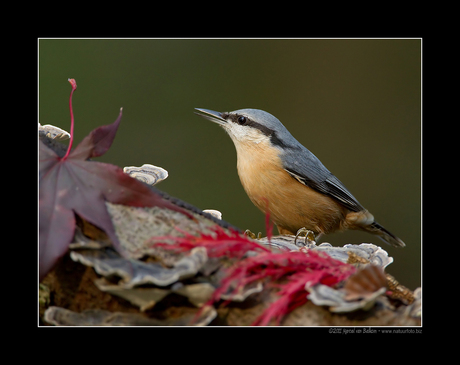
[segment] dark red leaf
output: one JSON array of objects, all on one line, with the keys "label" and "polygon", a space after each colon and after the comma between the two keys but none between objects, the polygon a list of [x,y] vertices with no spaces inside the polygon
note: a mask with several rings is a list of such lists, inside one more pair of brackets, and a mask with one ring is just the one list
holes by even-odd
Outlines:
[{"label": "dark red leaf", "polygon": [[89,135],[85,137],[70,155],[69,158],[80,159],[86,160],[86,159],[103,155],[110,148],[113,141],[115,137],[122,115],[122,110],[121,108],[119,116],[116,121],[112,124],[104,126],[99,127],[92,131]]},{"label": "dark red leaf", "polygon": [[146,185],[124,173],[121,168],[110,164],[88,161],[87,158],[99,156],[105,153],[111,146],[121,119],[122,111],[114,123],[97,128],[90,133],[66,158],[61,158],[53,151],[41,142],[39,148],[39,251],[40,281],[67,250],[73,236],[75,225],[75,213],[106,232],[118,250],[121,251],[111,220],[106,208],[105,201],[113,203],[134,206],[144,206],[148,207],[157,206],[181,212],[191,218],[188,213],[165,199]]}]

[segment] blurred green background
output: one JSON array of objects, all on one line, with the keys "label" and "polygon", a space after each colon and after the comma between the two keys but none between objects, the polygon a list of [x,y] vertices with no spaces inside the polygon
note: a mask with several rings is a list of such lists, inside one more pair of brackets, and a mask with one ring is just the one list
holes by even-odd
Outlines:
[{"label": "blurred green background", "polygon": [[264,215],[252,205],[240,184],[236,169],[236,153],[231,140],[220,127],[192,113],[195,107],[224,111],[246,108],[264,109],[274,115],[341,180],[358,200],[373,213],[377,221],[406,242],[407,248],[397,249],[383,244],[378,238],[366,233],[348,232],[325,236],[322,240],[337,245],[352,243],[371,242],[384,247],[395,260],[386,270],[412,290],[421,284],[421,39],[39,39],[39,120],[41,124],[52,124],[70,131],[68,100],[71,88],[67,78],[75,78],[78,86],[73,99],[75,118],[75,144],[96,127],[113,122],[123,106],[123,119],[114,143],[108,153],[97,160],[121,166],[139,166],[147,162],[169,170],[169,178],[157,187],[202,209],[219,209],[225,220],[243,229],[265,232]]}]

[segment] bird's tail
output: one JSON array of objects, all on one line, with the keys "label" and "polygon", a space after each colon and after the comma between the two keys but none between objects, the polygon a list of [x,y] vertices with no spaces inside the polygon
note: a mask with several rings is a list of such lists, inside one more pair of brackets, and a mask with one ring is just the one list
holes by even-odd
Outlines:
[{"label": "bird's tail", "polygon": [[364,229],[369,232],[376,235],[386,243],[396,247],[405,247],[405,243],[400,239],[394,235],[378,223],[377,222],[373,222],[373,223],[366,227]]}]

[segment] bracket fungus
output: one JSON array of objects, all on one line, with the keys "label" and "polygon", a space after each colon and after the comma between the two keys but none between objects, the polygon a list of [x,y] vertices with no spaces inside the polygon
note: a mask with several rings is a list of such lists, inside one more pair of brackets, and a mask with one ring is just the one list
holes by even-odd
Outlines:
[{"label": "bracket fungus", "polygon": [[164,180],[168,177],[168,171],[160,167],[149,164],[144,164],[139,167],[132,166],[124,167],[123,172],[134,178],[152,186]]},{"label": "bracket fungus", "polygon": [[48,124],[42,126],[39,122],[39,135],[43,135],[47,137],[56,141],[62,141],[66,140],[70,138],[70,134],[66,131],[58,127]]}]

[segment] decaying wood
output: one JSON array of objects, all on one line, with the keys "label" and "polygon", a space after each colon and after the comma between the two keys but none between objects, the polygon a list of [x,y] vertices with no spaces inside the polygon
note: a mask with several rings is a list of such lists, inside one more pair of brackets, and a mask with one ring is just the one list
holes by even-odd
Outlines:
[{"label": "decaying wood", "polygon": [[[279,298],[275,287],[268,286],[261,291],[256,290],[241,301],[226,303],[222,300],[214,304],[213,308],[200,312],[200,305],[191,303],[191,298],[181,294],[180,289],[194,286],[207,280],[210,287],[218,286],[219,278],[214,271],[219,265],[211,260],[193,276],[184,278],[160,287],[150,283],[138,285],[117,284],[121,289],[141,291],[165,291],[158,301],[149,303],[143,308],[112,292],[100,290],[101,280],[107,287],[115,283],[120,279],[108,275],[104,278],[97,270],[107,270],[83,264],[84,260],[78,257],[85,254],[90,259],[92,253],[109,251],[113,253],[103,235],[97,228],[79,219],[75,243],[71,245],[71,251],[59,263],[47,276],[41,284],[45,298],[40,307],[40,325],[76,325],[171,326],[194,325],[247,326],[252,324],[270,304]],[[420,305],[419,301],[409,305],[382,295],[370,310],[359,310],[348,313],[332,313],[327,306],[318,306],[309,301],[286,316],[280,324],[286,326],[417,326],[421,324],[420,314],[417,309]],[[132,262],[151,263],[160,262],[171,269],[185,254],[168,256],[147,243],[151,241],[146,238],[144,249],[131,250]],[[161,237],[165,233],[172,234],[180,219],[175,212],[161,212],[161,229],[155,227],[155,233]],[[129,247],[129,239],[136,240],[136,233],[128,229],[137,226],[133,222],[133,217],[126,218],[129,224],[123,225],[127,238],[119,240]],[[149,224],[158,219],[158,212],[153,209],[136,208],[142,211],[142,221]],[[211,226],[206,216],[201,216],[203,221],[197,224],[201,230]],[[192,231],[196,228],[189,221],[181,224]],[[144,231],[139,237],[147,237]],[[130,212],[133,208],[126,207]]]},{"label": "decaying wood", "polygon": [[[208,258],[203,247],[189,253],[172,254],[154,247],[155,238],[162,237],[159,241],[164,242],[166,237],[179,236],[185,232],[196,235],[212,233],[216,225],[227,231],[231,230],[242,231],[228,223],[204,213],[199,209],[155,189],[161,195],[192,214],[193,219],[167,209],[126,207],[108,203],[108,210],[124,252],[120,254],[111,248],[111,243],[103,231],[78,217],[74,240],[68,252],[40,284],[40,325],[93,326],[185,326],[194,325],[227,326],[249,326],[278,298],[276,286],[260,285],[249,289],[230,300],[220,300],[213,305],[203,307],[224,274],[225,265],[231,265],[231,261]],[[415,294],[397,282],[393,277],[389,277],[392,293],[379,295],[368,310],[359,309],[348,313],[332,312],[328,306],[314,304],[311,300],[295,309],[284,318],[280,325],[291,326],[421,326],[420,305],[420,289]],[[366,264],[365,259],[345,248],[338,254],[347,256],[353,264]],[[274,244],[266,246],[275,251],[281,249]],[[317,249],[327,251],[329,247],[320,245]],[[52,147],[57,148],[58,144],[48,142]],[[290,242],[285,246],[293,248]],[[287,237],[280,237],[280,242]]]}]

